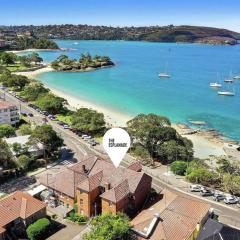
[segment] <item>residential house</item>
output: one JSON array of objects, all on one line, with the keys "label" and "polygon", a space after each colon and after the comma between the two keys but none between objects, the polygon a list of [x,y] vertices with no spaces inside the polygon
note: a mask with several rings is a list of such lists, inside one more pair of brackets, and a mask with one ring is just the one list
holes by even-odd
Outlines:
[{"label": "residential house", "polygon": [[46,205],[42,202],[34,198],[29,194],[22,192],[18,191],[4,198],[0,199],[0,240],[10,239],[12,239],[10,235],[15,235],[16,233],[20,233],[26,230],[27,226],[37,220],[46,216]]},{"label": "residential house", "polygon": [[229,226],[224,224],[220,222],[218,222],[212,219],[208,219],[207,221],[201,230],[199,235],[197,238],[197,240],[240,240],[240,230]]},{"label": "residential house", "polygon": [[196,238],[202,225],[206,222],[210,215],[210,211],[211,207],[208,203],[192,198],[179,196],[165,189],[160,196],[160,199],[158,199],[144,210],[139,213],[131,222],[132,226],[133,226],[132,230],[135,234],[138,240],[143,240],[147,239],[152,240],[196,240]]},{"label": "residential house", "polygon": [[102,213],[110,212],[114,213],[121,211],[128,213],[136,212],[138,210],[142,208],[149,194],[151,187],[152,178],[146,174],[139,171],[141,167],[131,166],[128,168],[120,167],[116,168],[109,159],[103,159],[96,156],[93,156],[72,166],[61,172],[53,176],[45,177],[42,182],[52,190],[54,194],[61,203],[67,206],[73,206],[76,201],[77,203],[79,214],[83,214],[89,217]]},{"label": "residential house", "polygon": [[0,39],[0,48],[5,48],[7,45],[6,41],[2,39]]},{"label": "residential house", "polygon": [[22,148],[27,147],[29,153],[34,156],[39,157],[44,155],[44,148],[43,144],[39,143],[33,144],[35,145],[28,146],[28,142],[29,142],[30,135],[23,135],[25,136],[20,136],[8,138],[5,139],[8,145],[9,145],[13,155],[15,156],[19,153],[14,152],[12,145],[16,143],[19,144]]},{"label": "residential house", "polygon": [[19,122],[19,115],[17,106],[8,102],[4,101],[0,101],[0,124],[8,124],[13,125]]}]

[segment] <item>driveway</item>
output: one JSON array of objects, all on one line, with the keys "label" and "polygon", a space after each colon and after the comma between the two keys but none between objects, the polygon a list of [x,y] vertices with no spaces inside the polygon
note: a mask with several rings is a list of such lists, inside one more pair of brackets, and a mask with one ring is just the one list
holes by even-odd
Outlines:
[{"label": "driveway", "polygon": [[46,239],[48,240],[70,240],[74,238],[80,234],[83,231],[87,228],[87,225],[78,225],[69,221],[64,219],[60,222],[66,226],[59,231],[50,237]]}]

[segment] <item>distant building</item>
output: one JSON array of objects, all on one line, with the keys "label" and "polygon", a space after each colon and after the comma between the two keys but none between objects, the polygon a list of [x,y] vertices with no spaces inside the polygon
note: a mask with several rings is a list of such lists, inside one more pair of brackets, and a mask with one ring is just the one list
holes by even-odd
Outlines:
[{"label": "distant building", "polygon": [[216,221],[212,219],[208,219],[207,221],[201,230],[199,235],[197,238],[197,240],[236,240],[240,239],[240,230],[229,226],[222,223]]},{"label": "distant building", "polygon": [[[14,152],[11,146],[15,143],[21,144],[19,145],[24,148],[26,146],[29,141],[30,135],[26,135],[24,136],[20,136],[8,138],[5,139],[8,145],[9,145],[13,155],[15,156],[18,154]],[[31,155],[39,157],[44,155],[44,148],[43,144],[40,143],[36,143],[38,144],[29,147],[28,150],[28,151]]]},{"label": "distant building", "polygon": [[8,124],[13,125],[19,122],[19,114],[17,106],[8,102],[4,101],[0,101],[0,124]]},{"label": "distant building", "polygon": [[14,239],[16,238],[11,238],[12,232],[16,233],[20,233],[25,231],[28,225],[29,225],[37,220],[46,216],[46,205],[42,202],[34,198],[30,195],[23,192],[18,191],[4,198],[0,199],[0,240],[10,239]]},{"label": "distant building", "polygon": [[5,48],[7,45],[6,41],[2,39],[0,39],[0,48]]},{"label": "distant building", "polygon": [[133,226],[132,230],[135,234],[137,240],[143,240],[147,239],[152,240],[196,240],[199,230],[209,217],[210,204],[192,198],[192,199],[179,196],[171,192],[164,190],[162,194],[160,199],[156,201],[138,214],[131,222],[132,226]]},{"label": "distant building", "polygon": [[83,214],[89,217],[97,215],[97,214],[110,212],[115,213],[120,211],[128,213],[136,212],[141,209],[149,194],[151,187],[152,178],[146,174],[140,171],[141,167],[135,164],[134,166],[127,168],[121,167],[115,168],[113,164],[108,160],[94,156],[80,162],[53,176],[46,176],[41,182],[49,188],[60,203],[68,207],[73,207],[74,203],[77,202],[78,210],[79,214]]}]

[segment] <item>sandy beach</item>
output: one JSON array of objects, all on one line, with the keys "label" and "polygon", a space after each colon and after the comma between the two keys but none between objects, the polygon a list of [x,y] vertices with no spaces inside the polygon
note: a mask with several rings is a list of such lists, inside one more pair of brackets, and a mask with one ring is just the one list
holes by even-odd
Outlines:
[{"label": "sandy beach", "polygon": [[[122,127],[126,126],[126,122],[133,118],[135,116],[132,116],[118,112],[100,105],[96,103],[89,102],[80,98],[72,96],[62,91],[53,88],[46,85],[53,93],[61,97],[66,99],[68,102],[68,109],[75,110],[79,108],[84,107],[96,110],[96,111],[101,112],[105,115],[105,120],[109,126],[114,127]],[[192,141],[194,146],[195,157],[202,158],[208,158],[210,155],[221,156],[226,154],[223,149],[224,142],[220,138],[208,136],[201,131],[195,134],[185,135],[184,136]],[[45,66],[47,67],[31,72],[20,72],[16,74],[24,75],[30,78],[34,78],[41,73],[55,71],[49,66]],[[181,134],[183,130],[176,124],[171,125]]]},{"label": "sandy beach", "polygon": [[32,52],[44,52],[59,51],[63,51],[76,50],[74,49],[64,48],[61,48],[57,49],[33,49],[17,50],[10,50],[6,52],[10,52],[15,53],[17,54],[19,53]]}]

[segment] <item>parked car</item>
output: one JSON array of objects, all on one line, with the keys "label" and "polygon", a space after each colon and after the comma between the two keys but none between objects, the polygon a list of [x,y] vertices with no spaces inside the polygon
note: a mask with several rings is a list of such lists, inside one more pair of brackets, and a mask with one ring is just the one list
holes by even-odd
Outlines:
[{"label": "parked car", "polygon": [[214,194],[215,193],[211,190],[206,188],[202,189],[201,190],[201,196],[205,197],[209,196],[213,196]]},{"label": "parked car", "polygon": [[65,125],[65,123],[61,121],[58,121],[57,124],[61,126]]},{"label": "parked car", "polygon": [[82,134],[81,136],[83,140],[86,136],[87,137],[89,136],[86,134]]},{"label": "parked car", "polygon": [[64,125],[63,126],[64,129],[69,129],[69,125],[66,124]]},{"label": "parked car", "polygon": [[86,142],[87,141],[91,139],[91,136],[87,136],[83,138]]},{"label": "parked car", "polygon": [[224,194],[220,193],[215,193],[213,196],[213,200],[218,202],[225,199],[226,196]]},{"label": "parked car", "polygon": [[31,117],[35,116],[31,113],[28,113],[29,118],[30,117]]},{"label": "parked car", "polygon": [[228,204],[235,204],[239,202],[239,199],[237,197],[233,196],[226,196],[224,200],[225,203]]},{"label": "parked car", "polygon": [[25,117],[27,117],[27,113],[23,112],[21,112],[21,115]]},{"label": "parked car", "polygon": [[202,188],[202,186],[201,185],[193,184],[191,185],[190,186],[190,191],[193,192],[200,192]]}]

